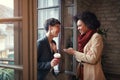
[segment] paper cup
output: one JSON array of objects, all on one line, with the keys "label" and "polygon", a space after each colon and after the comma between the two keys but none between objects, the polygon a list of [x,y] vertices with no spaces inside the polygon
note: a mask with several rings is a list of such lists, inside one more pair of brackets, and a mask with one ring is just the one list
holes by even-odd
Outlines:
[{"label": "paper cup", "polygon": [[61,58],[61,54],[59,53],[55,53],[54,56],[54,58],[59,59]]}]

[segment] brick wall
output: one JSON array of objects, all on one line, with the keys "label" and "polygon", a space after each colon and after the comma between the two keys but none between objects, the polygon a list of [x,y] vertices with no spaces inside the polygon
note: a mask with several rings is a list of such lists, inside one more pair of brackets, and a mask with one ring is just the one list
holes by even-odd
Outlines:
[{"label": "brick wall", "polygon": [[91,9],[91,4],[95,1],[91,0],[76,0],[77,2],[76,1],[77,6],[76,4],[77,8],[77,12],[75,13],[78,13],[82,11],[89,10]]},{"label": "brick wall", "polygon": [[109,30],[107,34],[107,38],[105,39],[104,40],[104,47],[102,59],[103,69],[107,78],[107,80],[119,80],[120,78],[120,0],[93,0],[95,1],[91,0],[78,0],[77,12],[87,10],[91,10],[89,11],[95,12],[95,13],[98,17],[101,22],[101,27],[106,29],[109,28]]}]

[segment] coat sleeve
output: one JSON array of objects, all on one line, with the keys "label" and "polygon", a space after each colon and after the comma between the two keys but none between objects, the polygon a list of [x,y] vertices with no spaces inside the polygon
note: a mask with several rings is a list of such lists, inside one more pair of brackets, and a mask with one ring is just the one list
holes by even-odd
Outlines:
[{"label": "coat sleeve", "polygon": [[46,70],[47,68],[47,70],[51,69],[50,62],[39,62],[37,68],[38,66],[38,70]]},{"label": "coat sleeve", "polygon": [[75,51],[74,55],[77,61],[80,62],[81,61],[92,64],[96,64],[101,58],[101,56],[103,48],[103,43],[102,36],[98,34],[94,34],[91,38],[91,46],[87,49],[89,49],[86,53],[82,53],[82,52]]},{"label": "coat sleeve", "polygon": [[51,69],[50,61],[43,61],[42,58],[41,54],[43,53],[44,47],[43,48],[42,43],[38,42],[37,45],[37,66],[38,70],[46,70],[47,68],[47,70]]}]

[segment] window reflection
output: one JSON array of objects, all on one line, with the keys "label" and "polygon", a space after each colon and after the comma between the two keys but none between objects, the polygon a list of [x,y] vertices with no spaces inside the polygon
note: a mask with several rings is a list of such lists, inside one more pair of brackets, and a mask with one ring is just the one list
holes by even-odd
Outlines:
[{"label": "window reflection", "polygon": [[[0,48],[0,58],[4,59],[3,58],[10,58],[10,59],[14,59],[14,27],[13,27],[13,24],[0,24],[0,45],[1,45],[1,48]],[[8,63],[8,62],[4,61],[2,63]],[[0,63],[1,63],[1,62]]]},{"label": "window reflection", "polygon": [[14,4],[13,6],[14,3],[13,0],[0,0],[0,18],[6,18],[13,17],[14,13],[14,7],[13,9]]}]

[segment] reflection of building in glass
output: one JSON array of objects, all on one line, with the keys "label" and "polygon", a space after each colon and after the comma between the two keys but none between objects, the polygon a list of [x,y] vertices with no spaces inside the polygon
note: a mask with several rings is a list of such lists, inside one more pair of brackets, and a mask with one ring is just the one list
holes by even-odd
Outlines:
[{"label": "reflection of building in glass", "polygon": [[13,17],[13,9],[5,6],[4,5],[0,5],[0,18],[6,18]]},{"label": "reflection of building in glass", "polygon": [[[13,24],[7,24],[3,23],[5,24],[1,23],[0,26],[0,58],[3,58],[1,59],[6,58],[12,57],[11,56],[11,54],[13,59],[13,55],[14,51],[13,52],[14,46],[14,42],[13,44],[14,38],[14,33]],[[0,18],[4,18],[13,17],[13,10],[12,9],[2,5],[0,5]],[[1,63],[5,63],[7,62],[3,62]]]}]

